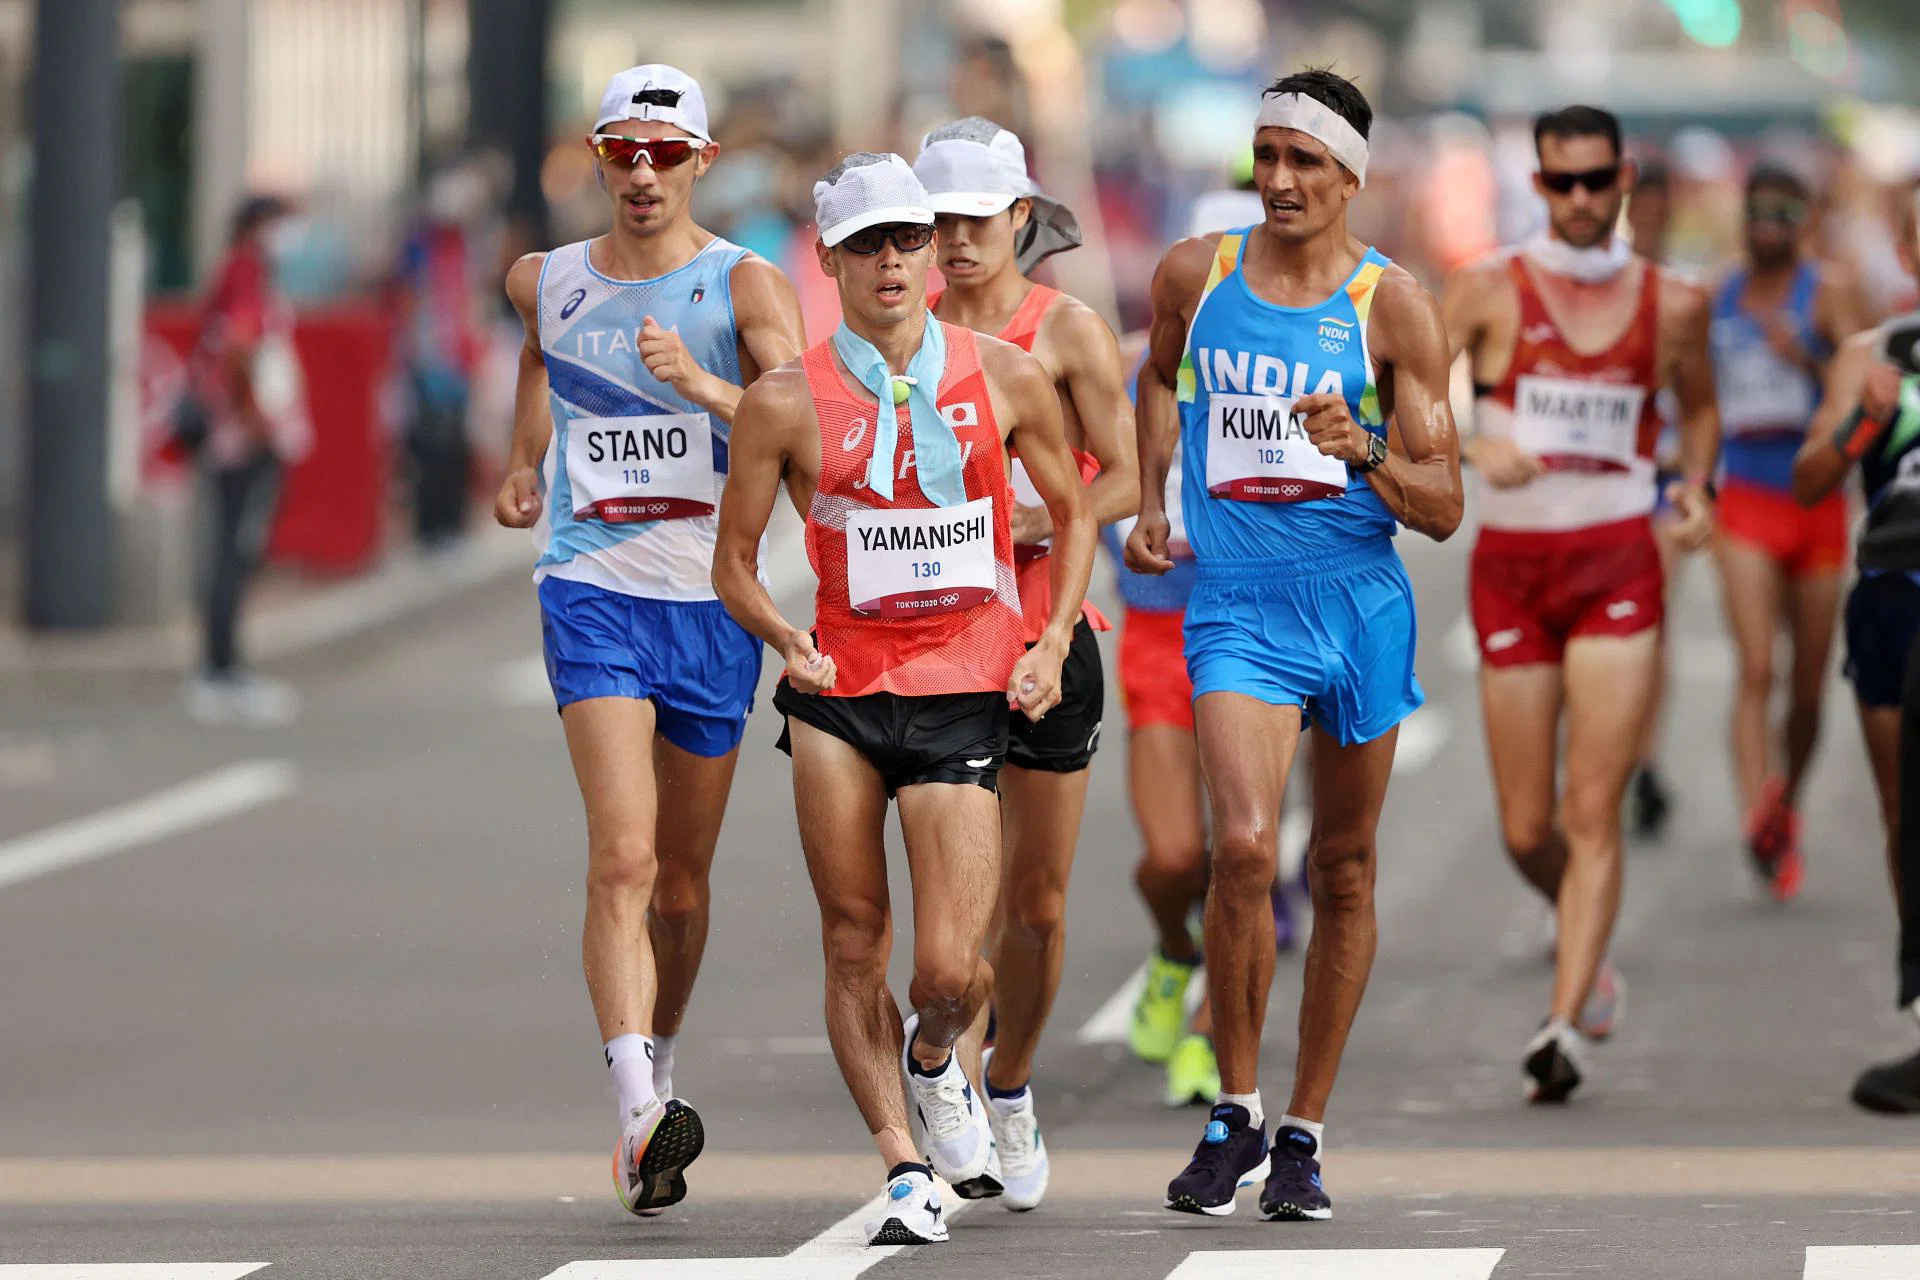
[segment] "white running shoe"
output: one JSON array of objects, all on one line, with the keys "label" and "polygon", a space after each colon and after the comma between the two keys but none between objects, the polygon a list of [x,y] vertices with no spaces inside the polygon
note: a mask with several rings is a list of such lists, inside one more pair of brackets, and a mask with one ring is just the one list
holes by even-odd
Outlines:
[{"label": "white running shoe", "polygon": [[940,1075],[930,1078],[913,1071],[912,1050],[920,1021],[915,1014],[905,1021],[901,1065],[906,1082],[910,1130],[918,1149],[924,1153],[935,1171],[955,1185],[979,1178],[987,1171],[992,1150],[992,1132],[986,1115],[960,1065],[957,1054],[951,1054]]},{"label": "white running shoe", "polygon": [[879,1217],[866,1224],[865,1231],[869,1246],[913,1245],[946,1242],[949,1236],[937,1189],[931,1178],[919,1171],[909,1171],[889,1181],[886,1190],[886,1202]]},{"label": "white running shoe", "polygon": [[1010,1211],[1023,1212],[1039,1207],[1047,1190],[1050,1168],[1046,1146],[1035,1113],[1032,1091],[1030,1087],[1018,1098],[988,1097],[988,1117],[1000,1166],[998,1178],[1004,1189],[1000,1200]]},{"label": "white running shoe", "polygon": [[651,1216],[685,1198],[687,1190],[683,1171],[698,1157],[704,1146],[704,1129],[696,1112],[682,1102],[655,1098],[645,1106],[634,1109],[625,1124],[614,1155],[613,1172],[616,1191],[624,1207],[638,1216]]}]

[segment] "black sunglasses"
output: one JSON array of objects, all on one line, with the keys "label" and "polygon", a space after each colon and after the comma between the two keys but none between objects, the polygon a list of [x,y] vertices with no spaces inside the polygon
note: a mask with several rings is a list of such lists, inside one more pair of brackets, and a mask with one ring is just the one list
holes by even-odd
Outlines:
[{"label": "black sunglasses", "polygon": [[1790,198],[1754,198],[1746,201],[1745,216],[1749,222],[1774,222],[1798,227],[1805,219],[1807,210],[1805,202]]},{"label": "black sunglasses", "polygon": [[1618,164],[1610,166],[1579,172],[1558,172],[1542,170],[1539,175],[1542,185],[1548,190],[1560,195],[1570,194],[1579,186],[1592,193],[1599,194],[1611,190],[1618,184],[1622,168]]},{"label": "black sunglasses", "polygon": [[912,254],[926,248],[934,237],[935,228],[932,224],[916,223],[895,223],[864,228],[849,235],[841,241],[839,246],[861,256],[877,255],[886,243],[891,242],[898,252]]}]

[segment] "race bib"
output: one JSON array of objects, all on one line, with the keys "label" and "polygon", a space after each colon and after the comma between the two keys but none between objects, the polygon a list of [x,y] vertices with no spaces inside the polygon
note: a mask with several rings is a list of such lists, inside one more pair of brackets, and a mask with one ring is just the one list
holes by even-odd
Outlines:
[{"label": "race bib", "polygon": [[1321,453],[1306,433],[1303,423],[1294,413],[1292,398],[1276,395],[1214,394],[1209,398],[1207,488],[1212,497],[1255,502],[1296,502],[1341,496],[1348,488],[1349,472],[1345,462]]},{"label": "race bib", "polygon": [[992,599],[998,586],[993,537],[994,507],[992,497],[983,497],[959,506],[919,509],[854,509],[846,522],[848,603],[855,611],[875,616],[897,616],[945,613],[971,608]]},{"label": "race bib", "polygon": [[1591,471],[1628,471],[1637,454],[1639,426],[1647,391],[1642,387],[1585,380],[1526,375],[1517,380],[1515,415],[1515,444],[1537,457],[1548,470]]},{"label": "race bib", "polygon": [[707,516],[715,511],[716,488],[710,420],[706,413],[611,418],[579,418],[568,423],[566,462],[575,519],[619,523]]},{"label": "race bib", "polygon": [[1744,343],[1723,357],[1718,367],[1718,386],[1724,432],[1730,436],[1801,435],[1816,409],[1813,380],[1783,361],[1768,348]]}]

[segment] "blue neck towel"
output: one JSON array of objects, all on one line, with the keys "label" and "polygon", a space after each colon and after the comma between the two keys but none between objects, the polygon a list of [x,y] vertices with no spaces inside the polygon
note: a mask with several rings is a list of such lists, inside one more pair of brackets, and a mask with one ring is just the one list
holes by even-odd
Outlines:
[{"label": "blue neck towel", "polygon": [[[956,434],[937,409],[937,397],[946,362],[946,342],[941,324],[929,310],[925,318],[925,333],[920,347],[909,363],[906,377],[912,379],[907,400],[913,451],[920,489],[930,502],[939,507],[961,506],[966,500],[961,447]],[[874,345],[850,330],[843,322],[833,336],[835,349],[848,370],[878,400],[873,451],[868,468],[868,487],[882,498],[892,501],[899,426],[891,373],[885,359]]]}]

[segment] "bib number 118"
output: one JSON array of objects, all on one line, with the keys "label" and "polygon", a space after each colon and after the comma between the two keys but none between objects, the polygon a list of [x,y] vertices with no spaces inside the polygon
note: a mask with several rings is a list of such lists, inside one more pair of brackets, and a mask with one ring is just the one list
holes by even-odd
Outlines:
[{"label": "bib number 118", "polygon": [[621,473],[622,482],[628,484],[649,484],[651,481],[649,468],[642,468],[638,469],[623,469]]}]

